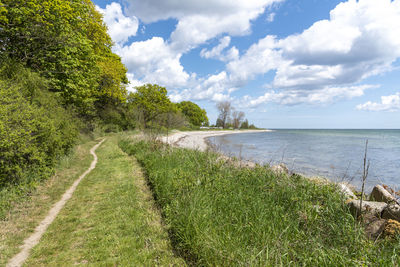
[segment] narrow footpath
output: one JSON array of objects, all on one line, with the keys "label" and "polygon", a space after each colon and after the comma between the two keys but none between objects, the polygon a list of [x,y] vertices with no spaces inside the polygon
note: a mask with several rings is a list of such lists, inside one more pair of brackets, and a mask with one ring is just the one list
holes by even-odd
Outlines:
[{"label": "narrow footpath", "polygon": [[94,158],[90,166],[73,184],[63,195],[61,199],[53,206],[46,217],[36,228],[33,234],[28,238],[24,240],[24,244],[21,246],[22,250],[10,260],[6,266],[9,267],[18,267],[22,265],[28,257],[32,248],[38,244],[41,238],[49,226],[54,220],[60,211],[65,205],[67,201],[71,198],[77,187],[83,178],[89,174],[96,166],[98,159],[95,153],[96,149],[106,140],[104,139],[97,144],[91,148],[90,152]]},{"label": "narrow footpath", "polygon": [[[94,146],[92,142],[79,152],[63,172],[45,182],[46,186],[32,197],[32,200],[19,204],[27,208],[16,206],[7,219],[0,222],[0,263],[13,266],[67,266],[82,265],[105,266],[187,266],[185,260],[175,253],[159,210],[156,205],[151,191],[136,159],[123,152],[118,145],[121,138],[131,138],[130,133],[108,134],[107,140]],[[86,169],[91,162],[91,167],[76,180],[76,177]],[[89,150],[92,146],[91,152],[95,160],[89,159]],[[74,169],[74,176],[69,175]],[[52,204],[45,204],[50,200]]]}]

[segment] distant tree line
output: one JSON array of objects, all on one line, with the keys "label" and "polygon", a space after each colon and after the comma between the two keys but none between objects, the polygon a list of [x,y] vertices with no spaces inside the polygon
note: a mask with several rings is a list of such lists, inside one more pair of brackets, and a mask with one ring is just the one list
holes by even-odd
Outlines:
[{"label": "distant tree line", "polygon": [[227,101],[222,101],[224,102],[218,102],[216,106],[219,113],[219,115],[216,121],[216,127],[221,127],[224,129],[232,128],[235,129],[257,129],[257,127],[253,124],[248,125],[250,124],[249,123],[247,119],[245,119],[245,113],[241,111],[237,111],[232,105],[231,102]]}]

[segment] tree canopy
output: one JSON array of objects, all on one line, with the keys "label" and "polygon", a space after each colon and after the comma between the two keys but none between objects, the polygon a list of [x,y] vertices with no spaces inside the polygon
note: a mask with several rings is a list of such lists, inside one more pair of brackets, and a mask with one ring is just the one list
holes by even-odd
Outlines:
[{"label": "tree canopy", "polygon": [[158,115],[169,112],[174,110],[175,107],[168,97],[166,88],[160,86],[156,84],[147,84],[142,86],[136,87],[136,92],[129,95],[128,102],[134,105],[142,114],[142,119],[145,128],[149,122],[155,119]]},{"label": "tree canopy", "polygon": [[183,101],[179,103],[178,102],[177,106],[188,119],[191,124],[195,126],[202,126],[207,125],[210,123],[209,122],[206,111],[202,109],[196,104],[190,101]]},{"label": "tree canopy", "polygon": [[24,63],[27,67],[49,79],[51,91],[58,92],[62,97],[64,104],[68,105],[73,104],[82,115],[89,115],[94,113],[94,103],[100,97],[104,96],[117,99],[121,101],[125,101],[127,93],[124,85],[127,83],[126,70],[118,56],[111,52],[112,41],[107,32],[107,28],[103,22],[101,14],[97,12],[93,3],[89,0],[0,0],[0,49],[10,58],[18,62]]}]

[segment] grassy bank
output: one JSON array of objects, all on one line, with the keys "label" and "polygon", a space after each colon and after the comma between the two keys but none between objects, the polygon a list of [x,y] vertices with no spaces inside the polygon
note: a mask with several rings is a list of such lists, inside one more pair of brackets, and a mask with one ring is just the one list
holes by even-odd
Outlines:
[{"label": "grassy bank", "polygon": [[0,220],[0,266],[4,266],[9,258],[18,252],[23,240],[30,235],[39,223],[47,214],[52,205],[60,199],[62,194],[69,188],[75,179],[89,167],[92,157],[89,153],[90,148],[97,142],[93,141],[88,141],[83,144],[76,146],[74,150],[70,155],[63,158],[56,169],[55,175],[39,184],[31,185],[28,187],[10,187],[6,190],[1,191],[0,205],[2,218]]},{"label": "grassy bank", "polygon": [[118,134],[110,137],[95,151],[98,157],[98,163],[95,169],[86,177],[82,181],[72,197],[49,228],[26,262],[26,266],[71,266],[77,264],[90,264],[96,266],[125,266],[184,265],[184,261],[174,256],[169,241],[168,236],[161,223],[159,214],[153,203],[152,197],[146,186],[145,181],[135,160],[121,151],[117,144]]},{"label": "grassy bank", "polygon": [[400,247],[399,240],[373,242],[365,238],[362,228],[350,214],[341,197],[332,185],[320,185],[298,176],[278,176],[262,166],[254,169],[235,168],[230,165],[216,160],[218,155],[183,149],[172,149],[163,145],[143,142],[121,141],[120,145],[128,154],[135,155],[144,168],[157,200],[162,210],[176,249],[186,256],[187,260],[198,265],[243,266],[288,266],[292,265],[321,266],[359,266],[363,265],[380,266],[398,266],[400,260],[398,254]]},{"label": "grassy bank", "polygon": [[[160,265],[165,266],[172,265],[185,266],[184,260],[174,255],[170,241],[161,221],[161,217],[137,162],[118,148],[117,141],[121,134],[116,134],[107,137],[106,141],[96,150],[98,161],[96,168],[86,177],[82,180],[74,194],[50,226],[38,245],[34,249],[24,266],[71,266],[75,264],[81,264],[99,266],[151,266]],[[98,142],[91,141],[77,147],[74,154],[64,160],[54,176],[41,185],[37,189],[29,199],[16,203],[4,219],[0,221],[0,266],[5,266],[8,260],[19,251],[19,247],[46,215],[52,205],[59,200],[65,191],[89,166],[93,158],[89,153],[90,148]]]}]

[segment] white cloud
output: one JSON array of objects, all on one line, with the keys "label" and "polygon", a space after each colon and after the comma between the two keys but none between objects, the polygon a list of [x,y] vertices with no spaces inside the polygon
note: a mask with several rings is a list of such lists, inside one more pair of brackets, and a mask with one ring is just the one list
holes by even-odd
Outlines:
[{"label": "white cloud", "polygon": [[[357,86],[353,86],[368,77],[391,70],[393,62],[400,57],[400,1],[378,0],[350,0],[339,5],[330,12],[330,19],[316,22],[309,28],[299,34],[292,35],[280,40],[273,36],[267,36],[251,46],[241,57],[228,63],[229,77],[231,83],[240,86],[259,75],[272,71],[276,72],[272,82],[268,86],[281,93],[268,93],[258,100],[263,103],[268,100],[284,104],[303,103],[315,103],[329,102],[341,96],[348,98],[362,95],[362,90]],[[325,98],[322,94],[327,94]]]},{"label": "white cloud", "polygon": [[142,20],[147,23],[172,18],[179,18],[196,15],[204,15],[206,16],[211,15],[225,16],[242,12],[251,13],[255,12],[258,13],[266,7],[283,0],[257,0],[237,1],[215,0],[201,0],[203,1],[193,0],[180,1],[172,0],[165,0],[161,1],[157,0],[124,0],[131,4],[131,12],[136,15]]},{"label": "white cloud", "polygon": [[229,61],[237,59],[239,55],[239,52],[236,47],[233,47],[227,51],[224,55],[223,51],[229,46],[231,39],[229,36],[226,36],[220,39],[220,44],[214,47],[210,50],[204,49],[202,49],[200,53],[201,57],[208,58],[206,59],[213,58],[218,59],[222,61]]},{"label": "white cloud", "polygon": [[377,111],[400,111],[400,93],[395,93],[397,94],[386,96],[382,96],[381,98],[381,102],[379,103],[369,101],[363,104],[357,105],[356,109],[360,110]]},{"label": "white cloud", "polygon": [[283,62],[280,51],[276,50],[276,41],[274,36],[267,36],[266,38],[262,39],[257,43],[252,45],[246,52],[242,57],[227,64],[227,68],[231,74],[230,79],[234,82],[242,82],[251,79],[255,78],[256,75],[266,73],[271,70],[277,69]]},{"label": "white cloud", "polygon": [[227,73],[224,71],[217,74],[209,76],[208,78],[201,81],[198,85],[191,89],[186,89],[182,91],[173,91],[170,97],[174,102],[185,100],[209,100],[217,102],[224,100],[232,100],[229,94],[236,89],[228,86],[230,86],[229,82],[227,78]]},{"label": "white cloud", "polygon": [[172,18],[177,19],[178,23],[175,30],[171,36],[171,44],[173,48],[181,52],[185,52],[223,33],[227,33],[230,35],[243,35],[250,32],[251,22],[265,11],[265,8],[283,0],[257,0],[237,1],[215,0],[205,0],[201,1],[195,0],[178,1],[174,0],[149,0],[145,1],[139,0],[124,0],[130,4],[130,12],[146,23]]},{"label": "white cloud", "polygon": [[121,56],[123,63],[127,66],[131,73],[133,72],[136,80],[146,83],[157,83],[163,86],[171,87],[180,86],[184,86],[190,78],[190,75],[184,71],[183,67],[180,63],[181,54],[172,51],[166,42],[160,37],[152,37],[154,38],[144,41],[131,43],[131,45],[117,48],[116,53]]},{"label": "white cloud", "polygon": [[127,90],[131,92],[135,92],[136,91],[135,87],[141,86],[145,84],[144,83],[136,79],[135,78],[134,74],[128,72],[127,75],[127,77],[129,81],[129,83],[127,87]]},{"label": "white cloud", "polygon": [[274,12],[270,13],[269,13],[267,17],[267,21],[269,22],[273,22],[276,15],[276,13],[272,13]]},{"label": "white cloud", "polygon": [[[171,88],[173,99],[206,99],[213,100],[230,98],[230,93],[242,87],[249,81],[269,72],[274,75],[272,80],[267,86],[270,91],[258,98],[245,98],[254,106],[269,102],[291,105],[302,103],[328,103],[343,98],[360,97],[371,85],[359,85],[365,78],[391,70],[393,62],[400,57],[400,0],[351,0],[339,4],[331,11],[329,19],[318,21],[301,33],[292,35],[282,39],[272,36],[267,36],[251,46],[239,56],[238,48],[230,46],[231,36],[239,36],[251,32],[251,21],[265,12],[266,8],[282,0],[257,0],[241,1],[207,0],[200,1],[194,0],[181,1],[171,0],[126,0],[130,5],[130,13],[146,23],[172,18],[177,20],[176,27],[167,42],[158,36],[146,41],[133,43],[128,46],[118,47],[117,51],[129,69],[134,75],[133,79],[142,82],[156,82]],[[209,50],[203,49],[200,54],[205,58],[213,58],[228,62],[225,71],[201,79],[185,71],[180,61],[183,54],[213,38],[220,37],[223,33],[228,35],[221,38],[219,44]],[[272,21],[275,13],[269,13],[265,19]]]},{"label": "white cloud", "polygon": [[304,87],[317,88],[321,86],[347,84],[356,83],[370,76],[389,70],[391,65],[400,55],[400,36],[398,32],[400,25],[400,1],[382,0],[378,1],[370,0],[350,1],[339,4],[330,14],[330,20],[319,21],[300,34],[291,36],[279,41],[277,47],[282,50],[283,58],[292,62],[289,66],[279,69],[274,81],[273,86],[281,88]]},{"label": "white cloud", "polygon": [[362,86],[338,87],[327,87],[322,89],[309,91],[305,90],[289,90],[281,91],[277,92],[272,90],[257,98],[253,98],[249,96],[245,96],[242,100],[241,105],[247,107],[253,108],[269,102],[272,102],[284,105],[295,105],[303,103],[312,104],[322,104],[331,103],[339,99],[349,99],[354,97],[358,97],[363,95],[365,90],[377,87],[373,85],[360,85]]},{"label": "white cloud", "polygon": [[122,11],[121,5],[114,2],[109,5],[107,5],[105,9],[101,9],[100,7],[96,6],[96,8],[103,16],[104,21],[108,27],[108,32],[113,41],[120,44],[126,43],[131,36],[135,36],[137,32],[139,24],[138,20],[135,16],[129,17],[125,16]]}]

